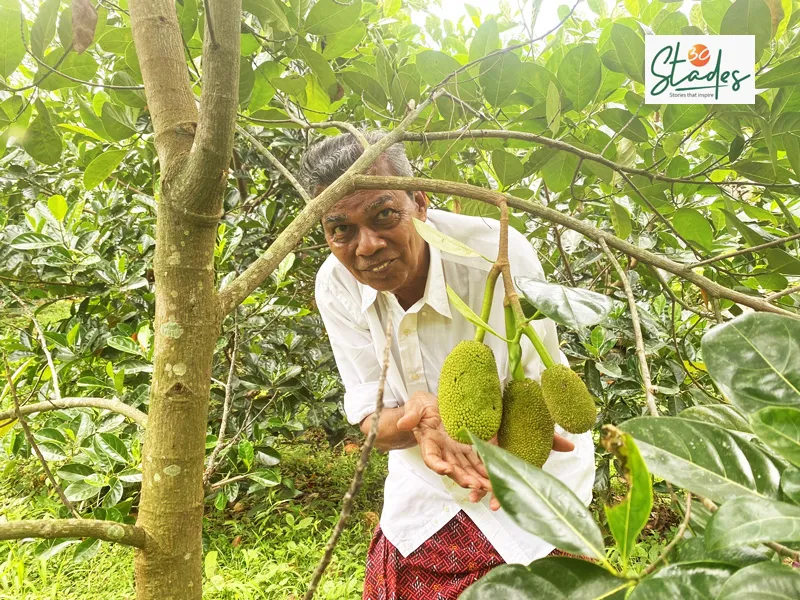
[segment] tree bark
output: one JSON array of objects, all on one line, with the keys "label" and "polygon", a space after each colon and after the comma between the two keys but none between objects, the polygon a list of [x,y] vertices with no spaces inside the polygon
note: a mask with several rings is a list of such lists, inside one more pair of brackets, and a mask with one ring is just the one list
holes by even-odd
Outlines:
[{"label": "tree bark", "polygon": [[161,172],[161,195],[158,208],[154,265],[156,297],[155,341],[148,424],[142,456],[142,485],[137,526],[148,532],[148,546],[136,552],[135,568],[137,600],[200,600],[202,596],[202,522],[204,503],[202,480],[213,352],[222,323],[215,286],[214,249],[233,142],[238,86],[241,0],[211,0],[206,4],[213,19],[214,43],[206,28],[203,54],[204,80],[199,114],[190,85],[174,0],[131,0],[132,29],[154,127]]},{"label": "tree bark", "polygon": [[105,521],[86,519],[65,519],[43,520],[15,521],[0,523],[0,540],[9,540],[30,538],[49,539],[80,537],[88,537],[140,548],[146,547],[147,535],[141,527],[118,523],[111,521]]}]

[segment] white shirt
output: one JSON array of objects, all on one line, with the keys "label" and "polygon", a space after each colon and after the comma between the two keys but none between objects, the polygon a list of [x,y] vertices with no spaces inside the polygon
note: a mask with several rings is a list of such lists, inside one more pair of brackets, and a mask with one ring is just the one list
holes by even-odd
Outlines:
[{"label": "white shirt", "polygon": [[[355,425],[374,411],[385,345],[386,322],[390,318],[393,328],[390,359],[383,401],[387,408],[401,406],[412,393],[423,389],[437,395],[439,374],[445,357],[458,342],[473,338],[475,329],[449,302],[445,282],[480,315],[485,282],[491,264],[482,258],[469,258],[443,253],[430,245],[430,265],[424,296],[406,311],[392,293],[379,292],[358,282],[332,254],[317,273],[315,296],[345,388],[344,407],[348,420]],[[527,564],[550,553],[555,547],[518,527],[502,509],[494,513],[488,508],[489,496],[477,503],[469,502],[469,491],[429,469],[423,461],[418,447],[389,451],[389,471],[385,483],[384,504],[380,524],[385,537],[406,557],[421,545],[463,509],[507,563]],[[552,452],[543,469],[562,480],[585,504],[590,503],[594,476],[594,448],[590,433],[571,435],[556,427],[557,432],[576,444],[570,453]],[[499,222],[493,219],[459,215],[437,210],[428,210],[428,223],[494,261],[498,253]],[[525,275],[544,280],[544,274],[534,249],[524,236],[512,228],[509,232],[509,259],[513,276]],[[560,352],[555,325],[550,319],[533,321],[534,327],[555,360],[566,364],[566,357]],[[501,382],[509,381],[507,343],[487,333],[484,340],[494,352]],[[538,380],[544,366],[529,341],[523,337],[523,365],[526,376]],[[502,277],[497,282],[489,324],[499,333],[505,333]]]}]

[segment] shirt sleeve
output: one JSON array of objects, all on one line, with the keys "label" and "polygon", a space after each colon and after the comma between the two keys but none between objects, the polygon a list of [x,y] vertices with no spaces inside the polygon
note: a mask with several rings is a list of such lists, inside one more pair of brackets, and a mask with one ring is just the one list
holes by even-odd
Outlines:
[{"label": "shirt sleeve", "polygon": [[[509,227],[509,260],[513,278],[519,276],[526,276],[544,281],[545,279],[544,272],[535,250],[531,244],[519,231]],[[531,323],[533,327],[556,364],[569,365],[566,355],[561,351],[555,323],[550,319],[539,319]],[[523,370],[526,376],[532,379],[539,380],[544,366],[537,352],[527,337],[523,336],[521,341]]]},{"label": "shirt sleeve", "polygon": [[[315,299],[328,335],[338,370],[345,388],[344,401],[344,409],[346,417],[351,424],[357,424],[374,412],[382,367],[377,357],[374,340],[365,321],[361,319],[355,309],[357,303],[344,288],[330,279],[330,274],[320,273],[317,279],[315,289]],[[390,408],[398,406],[398,401],[391,393],[388,385],[384,385],[384,406]]]}]

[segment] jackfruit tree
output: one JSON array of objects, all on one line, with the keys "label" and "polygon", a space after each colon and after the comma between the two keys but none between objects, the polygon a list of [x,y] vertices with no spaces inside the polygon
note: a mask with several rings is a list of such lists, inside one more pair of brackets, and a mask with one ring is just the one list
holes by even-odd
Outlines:
[{"label": "jackfruit tree", "polygon": [[[525,383],[518,367],[520,340],[538,345],[524,325],[543,316],[557,321],[565,355],[596,402],[596,427],[613,424],[597,454],[596,498],[610,506],[601,524],[534,462],[477,440],[505,509],[528,529],[568,552],[597,558],[593,566],[565,556],[493,572],[486,585],[540,591],[543,597],[673,598],[675,589],[721,599],[771,594],[798,597],[797,574],[779,563],[798,556],[798,332],[800,124],[800,6],[796,0],[589,0],[566,5],[538,0],[463,6],[463,19],[444,18],[436,2],[407,0],[0,0],[0,354],[1,469],[0,586],[10,597],[23,597],[39,584],[113,556],[119,543],[132,548],[125,589],[88,590],[80,575],[72,578],[65,597],[132,597],[154,599],[197,600],[223,580],[204,544],[203,527],[215,515],[228,522],[242,500],[289,505],[300,491],[281,472],[276,444],[309,427],[324,431],[333,444],[352,434],[341,417],[342,392],[313,303],[313,276],[326,255],[318,218],[343,195],[357,189],[426,190],[439,208],[509,223],[537,249],[549,284],[520,273],[504,279],[513,326],[503,334],[512,362],[507,396]],[[756,45],[754,104],[646,104],[645,39],[651,35],[752,35]],[[311,202],[294,177],[308,143],[355,126],[392,132],[322,196]],[[364,175],[386,144],[402,140],[421,176],[407,179]],[[654,503],[667,515],[655,558],[638,547]],[[291,569],[298,594],[315,594],[311,574]],[[549,408],[565,428],[576,412],[561,400]],[[504,403],[512,432],[517,396]],[[665,482],[651,490],[648,469]],[[285,546],[285,568],[298,549]],[[589,426],[588,408],[574,428]]]}]

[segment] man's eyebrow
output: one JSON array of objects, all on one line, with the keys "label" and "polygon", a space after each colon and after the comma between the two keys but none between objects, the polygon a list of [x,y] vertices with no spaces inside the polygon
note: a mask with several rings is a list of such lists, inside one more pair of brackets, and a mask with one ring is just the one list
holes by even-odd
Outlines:
[{"label": "man's eyebrow", "polygon": [[363,212],[367,213],[395,199],[392,194],[386,193],[379,197],[378,199],[364,207]]},{"label": "man's eyebrow", "polygon": [[347,220],[347,215],[343,214],[336,214],[332,215],[329,215],[324,218],[324,223],[335,223]]}]

